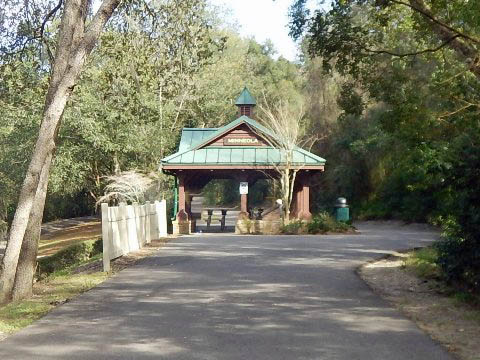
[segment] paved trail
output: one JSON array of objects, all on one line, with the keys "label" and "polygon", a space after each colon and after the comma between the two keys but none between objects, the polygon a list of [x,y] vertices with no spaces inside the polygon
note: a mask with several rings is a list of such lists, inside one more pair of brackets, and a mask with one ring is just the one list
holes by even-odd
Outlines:
[{"label": "paved trail", "polygon": [[438,235],[420,227],[371,224],[360,224],[361,235],[329,236],[199,236],[185,237],[172,241],[155,256],[145,259],[138,265],[123,271],[97,288],[56,309],[37,323],[0,343],[0,359],[6,359],[251,359],[398,360],[451,360],[450,356],[412,323],[372,292],[355,274],[355,268],[365,262],[394,250],[427,245]]}]

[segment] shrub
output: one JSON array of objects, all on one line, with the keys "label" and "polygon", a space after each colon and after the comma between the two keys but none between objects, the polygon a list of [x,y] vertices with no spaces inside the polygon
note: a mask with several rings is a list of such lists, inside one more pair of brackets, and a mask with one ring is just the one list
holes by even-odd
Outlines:
[{"label": "shrub", "polygon": [[438,252],[437,264],[442,268],[444,276],[448,282],[457,287],[465,288],[476,292],[480,292],[480,248],[478,245],[478,236],[467,232],[451,216],[444,224],[444,228],[443,239],[435,244],[435,247]]},{"label": "shrub", "polygon": [[342,222],[338,222],[331,216],[326,212],[321,212],[313,217],[311,221],[306,224],[308,233],[313,234],[323,233],[330,232],[345,232],[352,228],[347,224]]},{"label": "shrub", "polygon": [[302,220],[293,220],[288,224],[284,225],[280,228],[280,232],[283,234],[290,235],[295,235],[300,234],[303,230],[304,224]]},{"label": "shrub", "polygon": [[63,270],[86,261],[98,254],[102,253],[102,238],[97,240],[89,240],[69,246],[57,252],[56,254],[42,258],[38,262],[39,274],[43,275],[47,275],[57,271]]}]

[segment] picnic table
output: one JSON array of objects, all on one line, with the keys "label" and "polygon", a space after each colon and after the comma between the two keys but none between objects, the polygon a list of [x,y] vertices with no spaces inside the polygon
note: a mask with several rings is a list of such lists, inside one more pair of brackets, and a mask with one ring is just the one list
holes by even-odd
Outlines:
[{"label": "picnic table", "polygon": [[[203,208],[203,211],[207,211],[207,217],[206,221],[207,225],[207,230],[211,229],[210,228],[211,223],[214,210],[215,211],[220,211],[221,213],[221,218],[219,219],[221,227],[221,231],[225,231],[225,224],[227,212],[232,210],[236,210],[238,208],[236,207],[232,207],[228,208],[222,207],[212,207],[210,208]],[[217,219],[212,219],[215,220]]]}]

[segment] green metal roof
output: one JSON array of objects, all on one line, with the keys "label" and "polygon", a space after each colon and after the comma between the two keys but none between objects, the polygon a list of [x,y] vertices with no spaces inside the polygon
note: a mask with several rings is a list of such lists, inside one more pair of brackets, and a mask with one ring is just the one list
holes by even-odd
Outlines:
[{"label": "green metal roof", "polygon": [[205,139],[209,137],[219,129],[216,128],[183,128],[181,138],[179,146],[179,152],[182,152],[191,148],[202,142]]},{"label": "green metal roof", "polygon": [[[269,130],[254,120],[246,116],[242,116],[234,121],[218,129],[183,129],[179,149],[179,151],[161,160],[162,165],[248,165],[262,165],[281,164],[284,159],[280,150],[272,147],[242,146],[204,147],[204,146],[227,133],[231,130],[242,124],[249,126],[255,131],[259,132],[271,137],[275,137]],[[301,148],[294,149],[293,159],[294,165],[324,165],[326,160]]]},{"label": "green metal roof", "polygon": [[255,100],[251,94],[246,86],[245,86],[242,92],[238,98],[235,104],[238,105],[256,105],[256,101]]},{"label": "green metal roof", "polygon": [[[211,147],[195,150],[188,151],[183,153],[177,153],[168,158],[163,159],[162,163],[170,165],[176,164],[180,165],[238,165],[242,164],[247,165],[261,165],[265,166],[273,164],[280,164],[283,162],[280,150],[267,147],[245,147]],[[326,161],[312,154],[306,154],[298,150],[294,150],[294,158],[293,165],[323,165]]]}]

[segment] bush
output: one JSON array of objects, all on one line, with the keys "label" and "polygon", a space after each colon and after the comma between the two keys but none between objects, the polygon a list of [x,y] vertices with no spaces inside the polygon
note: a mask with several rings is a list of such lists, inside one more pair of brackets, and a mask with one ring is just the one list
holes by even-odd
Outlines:
[{"label": "bush", "polygon": [[90,240],[75,244],[61,250],[53,255],[42,258],[38,262],[39,274],[43,275],[47,275],[57,271],[64,270],[72,266],[77,265],[90,259],[94,256],[101,253],[103,248],[102,239]]},{"label": "bush", "polygon": [[280,229],[280,233],[288,235],[296,235],[302,233],[303,231],[304,224],[302,220],[294,220],[289,223],[290,224],[283,225]]},{"label": "bush", "polygon": [[311,221],[307,222],[300,220],[296,220],[292,221],[288,224],[281,227],[280,231],[282,234],[293,235],[300,234],[306,232],[310,234],[322,234],[328,232],[339,232],[341,233],[346,232],[352,229],[352,226],[346,223],[342,222],[338,222],[331,216],[326,212],[321,212],[313,217]]},{"label": "bush", "polygon": [[323,233],[330,232],[345,232],[351,229],[351,226],[345,223],[336,221],[335,219],[326,212],[322,212],[313,217],[311,221],[306,224],[308,233],[313,234]]},{"label": "bush", "polygon": [[480,293],[480,248],[478,242],[478,236],[465,231],[464,227],[459,225],[453,217],[449,217],[443,225],[444,230],[443,239],[435,244],[435,247],[438,252],[438,258],[437,263],[442,269],[444,275],[447,281],[458,288],[462,288]]}]

